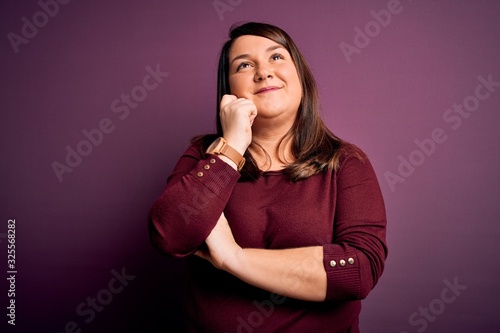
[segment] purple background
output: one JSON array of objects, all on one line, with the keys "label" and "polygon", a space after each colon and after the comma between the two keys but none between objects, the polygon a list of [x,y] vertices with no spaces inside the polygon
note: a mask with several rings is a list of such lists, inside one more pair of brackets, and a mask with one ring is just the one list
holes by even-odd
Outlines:
[{"label": "purple background", "polygon": [[[320,87],[324,120],[336,134],[360,146],[370,156],[384,193],[388,215],[389,259],[382,279],[364,303],[361,319],[362,332],[500,332],[500,287],[499,164],[500,86],[495,89],[455,130],[443,117],[448,109],[474,94],[480,75],[500,82],[500,1],[463,1],[402,0],[388,25],[372,32],[371,42],[352,55],[349,63],[340,46],[342,42],[354,45],[355,27],[377,29],[370,11],[385,10],[391,1],[277,1],[221,0],[231,8],[219,16],[211,0],[203,1],[72,1],[60,7],[58,12],[16,53],[7,36],[11,32],[21,36],[24,16],[31,22],[41,8],[36,1],[7,0],[0,4],[1,58],[1,206],[0,245],[1,253],[0,327],[19,332],[63,332],[66,324],[73,320],[82,332],[176,332],[181,319],[183,261],[165,258],[155,251],[149,243],[146,217],[148,209],[164,187],[166,179],[192,135],[214,131],[216,66],[218,53],[232,23],[251,20],[270,22],[287,30],[307,58]],[[114,127],[81,163],[59,181],[50,163],[64,162],[67,146],[74,148],[85,138],[81,131],[96,129],[102,119],[109,118]],[[170,74],[123,120],[110,108],[113,101],[142,83],[148,65]],[[6,324],[7,288],[6,279],[7,219],[16,218],[16,329]],[[87,324],[75,308],[89,297],[105,296],[112,269],[135,277]],[[419,153],[415,140],[429,139],[436,128],[442,128],[447,141],[436,144],[430,157]],[[391,188],[385,176],[389,171],[397,175],[400,157],[421,163]],[[440,301],[442,291],[455,280],[468,287],[447,304]],[[428,320],[417,312],[431,305]],[[414,312],[416,324],[408,320]]]}]

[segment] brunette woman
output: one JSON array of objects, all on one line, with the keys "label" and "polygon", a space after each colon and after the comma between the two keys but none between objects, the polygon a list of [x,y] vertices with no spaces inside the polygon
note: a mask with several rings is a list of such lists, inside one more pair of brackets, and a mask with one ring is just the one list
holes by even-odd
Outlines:
[{"label": "brunette woman", "polygon": [[178,161],[164,191],[153,205],[149,215],[151,240],[155,247],[169,256],[189,258],[189,279],[185,299],[188,332],[357,332],[361,302],[374,287],[382,273],[387,252],[385,239],[386,219],[383,198],[372,166],[363,151],[331,134],[320,118],[316,83],[308,66],[292,39],[280,28],[267,24],[251,22],[230,29],[230,39],[224,44],[219,60],[217,101],[217,133],[194,138],[191,145]]}]

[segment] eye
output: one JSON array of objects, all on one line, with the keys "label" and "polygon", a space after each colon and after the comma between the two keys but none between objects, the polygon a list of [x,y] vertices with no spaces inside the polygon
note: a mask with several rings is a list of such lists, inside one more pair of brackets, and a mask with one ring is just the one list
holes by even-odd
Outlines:
[{"label": "eye", "polygon": [[282,60],[285,58],[280,54],[273,54],[271,57],[271,59],[275,61],[278,60]]},{"label": "eye", "polygon": [[250,67],[250,63],[244,62],[240,64],[239,64],[237,68],[236,69],[237,72],[241,70],[242,69],[244,69]]}]

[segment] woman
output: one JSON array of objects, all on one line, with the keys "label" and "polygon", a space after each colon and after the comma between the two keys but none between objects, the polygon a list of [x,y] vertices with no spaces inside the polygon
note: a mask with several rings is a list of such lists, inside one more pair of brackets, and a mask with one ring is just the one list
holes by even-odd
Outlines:
[{"label": "woman", "polygon": [[317,90],[314,78],[303,57],[290,37],[280,28],[266,24],[251,22],[230,29],[230,38],[223,47],[219,60],[218,89],[217,134],[197,137],[177,163],[164,191],[154,204],[149,215],[151,240],[155,247],[169,256],[189,257],[189,281],[185,299],[188,332],[357,332],[361,301],[376,284],[382,272],[387,252],[385,241],[386,218],[383,201],[375,174],[366,156],[354,146],[339,139],[328,130],[319,116]]}]

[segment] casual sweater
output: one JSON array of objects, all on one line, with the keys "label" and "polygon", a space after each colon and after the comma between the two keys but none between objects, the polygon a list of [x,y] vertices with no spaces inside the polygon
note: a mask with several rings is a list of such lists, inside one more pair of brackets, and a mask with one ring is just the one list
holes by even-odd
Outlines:
[{"label": "casual sweater", "polygon": [[[189,257],[188,284],[184,305],[187,318],[188,332],[294,332],[359,332],[358,321],[362,300],[372,290],[382,273],[387,252],[385,240],[386,217],[383,199],[375,173],[366,155],[361,153],[361,158],[344,154],[337,170],[320,173],[301,181],[291,182],[282,171],[268,171],[255,181],[241,181],[237,171],[214,155],[201,156],[198,148],[191,146],[181,157],[167,181],[167,186],[151,208],[149,215],[150,236],[154,246],[168,256]],[[207,261],[191,254],[201,247],[223,211],[237,243],[243,248],[281,249],[322,245],[323,249],[323,262],[327,278],[326,300],[322,302],[311,302],[288,298],[251,286],[228,273],[215,268]],[[306,261],[302,266],[294,269],[308,269]]]}]

